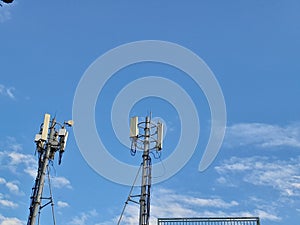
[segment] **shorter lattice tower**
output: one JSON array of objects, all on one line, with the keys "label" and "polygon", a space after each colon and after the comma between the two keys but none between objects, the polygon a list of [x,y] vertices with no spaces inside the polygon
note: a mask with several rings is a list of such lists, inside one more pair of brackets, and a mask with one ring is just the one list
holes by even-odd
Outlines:
[{"label": "shorter lattice tower", "polygon": [[[138,121],[138,117],[132,117],[130,120],[130,138],[132,142],[131,147],[131,152],[134,156],[137,150],[138,149],[142,150],[142,161],[140,169],[142,170],[141,179],[141,190],[139,195],[131,195],[132,189],[131,190],[118,223],[119,224],[121,220],[123,214],[127,203],[130,201],[134,202],[140,205],[139,220],[139,225],[149,225],[150,211],[150,206],[151,174],[152,166],[150,154],[153,150],[160,155],[160,151],[162,150],[163,130],[163,124],[160,122],[155,123],[151,121],[151,117],[147,116],[144,121],[140,122]],[[139,202],[133,200],[134,197],[139,197]]]}]

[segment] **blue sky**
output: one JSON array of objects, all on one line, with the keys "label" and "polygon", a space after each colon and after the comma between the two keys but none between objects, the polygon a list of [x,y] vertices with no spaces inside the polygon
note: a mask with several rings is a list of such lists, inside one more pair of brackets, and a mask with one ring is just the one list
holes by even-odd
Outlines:
[{"label": "blue sky", "polygon": [[[15,0],[13,4],[0,7],[0,110],[0,224],[18,225],[26,224],[31,190],[35,179],[36,163],[34,139],[45,113],[49,113],[61,122],[72,118],[72,104],[77,85],[86,70],[99,56],[120,45],[135,41],[148,40],[159,40],[172,42],[188,48],[204,60],[214,73],[222,89],[226,104],[227,116],[227,129],[223,144],[217,157],[207,170],[199,173],[198,165],[208,140],[210,128],[210,112],[204,93],[183,72],[169,66],[152,63],[142,63],[125,68],[112,76],[103,89],[97,101],[95,118],[98,132],[111,154],[120,160],[133,165],[138,165],[142,155],[131,156],[129,150],[119,142],[114,133],[110,121],[112,103],[119,91],[128,83],[144,76],[155,75],[165,77],[181,85],[195,102],[201,125],[201,131],[197,148],[189,162],[176,174],[168,180],[152,186],[152,201],[151,224],[155,224],[158,217],[259,216],[262,225],[297,224],[300,218],[300,107],[299,103],[300,65],[300,3],[294,0],[283,1],[192,1],[185,3],[178,1],[151,1],[109,2],[92,0],[85,3],[81,1],[63,1],[58,3],[51,1],[21,1]],[[94,171],[83,158],[71,130],[66,152],[60,167],[55,159],[51,172],[57,224],[79,225],[84,224],[116,224],[130,188],[107,180]],[[154,97],[143,99],[134,106],[130,114],[145,116],[151,110],[154,116],[161,117],[168,127],[161,160],[169,156],[176,146],[180,133],[180,121],[175,108],[166,101]],[[135,224],[138,217],[137,205],[129,204],[125,213],[123,224]],[[41,221],[50,221],[50,208],[44,208]],[[152,176],[161,176],[162,170]]]}]

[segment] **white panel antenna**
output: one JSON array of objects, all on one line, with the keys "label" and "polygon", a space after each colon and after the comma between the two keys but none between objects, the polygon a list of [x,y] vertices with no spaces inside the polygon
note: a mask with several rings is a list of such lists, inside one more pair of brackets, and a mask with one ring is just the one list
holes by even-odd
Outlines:
[{"label": "white panel antenna", "polygon": [[158,150],[161,150],[162,149],[163,135],[163,124],[160,122],[158,122],[157,125],[157,146]]},{"label": "white panel antenna", "polygon": [[50,114],[45,114],[44,118],[43,127],[41,138],[41,140],[46,141],[48,137],[49,124],[50,120]]},{"label": "white panel antenna", "polygon": [[65,150],[68,137],[68,132],[67,130],[64,137],[63,150],[64,151]]},{"label": "white panel antenna", "polygon": [[61,138],[61,136],[65,136],[67,132],[68,131],[64,128],[60,128],[62,129],[59,129],[59,132],[58,134]]},{"label": "white panel antenna", "polygon": [[36,134],[35,137],[34,141],[37,142],[39,142],[41,139],[42,135],[40,134]]},{"label": "white panel antenna", "polygon": [[131,138],[138,137],[139,132],[138,127],[138,117],[132,117],[130,120],[130,136]]}]

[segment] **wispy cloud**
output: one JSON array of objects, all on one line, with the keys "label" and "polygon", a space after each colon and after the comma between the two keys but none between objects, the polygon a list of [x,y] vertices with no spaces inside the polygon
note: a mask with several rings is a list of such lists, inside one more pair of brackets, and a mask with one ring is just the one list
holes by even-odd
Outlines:
[{"label": "wispy cloud", "polygon": [[58,188],[62,188],[66,187],[71,189],[72,188],[71,183],[67,178],[63,177],[53,177],[51,178],[51,182],[53,186],[53,187]]},{"label": "wispy cloud", "polygon": [[0,184],[4,184],[7,187],[11,194],[12,193],[16,195],[23,195],[24,193],[20,191],[19,186],[14,182],[10,182],[6,181],[7,180],[1,177],[0,178]]},{"label": "wispy cloud", "polygon": [[11,18],[12,20],[12,14],[11,12],[13,7],[17,5],[17,1],[15,1],[9,4],[2,3],[2,2],[1,0],[1,4],[2,6],[0,12],[0,23],[3,23],[10,20]]},{"label": "wispy cloud", "polygon": [[249,145],[263,148],[272,147],[291,147],[300,148],[300,123],[295,123],[284,126],[260,123],[242,123],[238,124],[235,124],[231,126],[227,127],[225,142],[224,141],[225,146],[230,147],[242,146]]},{"label": "wispy cloud", "polygon": [[[153,225],[157,223],[156,219],[160,217],[199,217],[201,214],[201,217],[230,217],[253,216],[257,216],[257,210],[241,212],[239,208],[240,205],[236,200],[226,201],[221,198],[217,197],[211,198],[201,198],[192,194],[179,194],[171,190],[163,189],[158,190],[158,195],[153,194],[152,219],[152,223]],[[270,215],[268,218],[267,216],[264,218],[272,220],[276,217],[276,221],[280,218],[275,215],[266,211],[264,215]]]},{"label": "wispy cloud", "polygon": [[35,173],[32,172],[37,170],[37,162],[36,157],[32,154],[26,154],[22,153],[23,148],[22,144],[18,143],[16,139],[13,137],[6,137],[5,140],[0,142],[1,146],[0,147],[0,161],[2,169],[7,168],[10,172],[18,174],[22,171],[34,177],[35,179]]},{"label": "wispy cloud", "polygon": [[163,197],[165,201],[169,204],[175,203],[179,203],[181,205],[192,208],[198,207],[202,207],[209,208],[207,207],[216,208],[228,208],[233,207],[238,205],[239,204],[235,201],[225,202],[225,201],[219,198],[204,198],[187,195],[179,194],[171,190],[161,188],[156,191],[153,195],[154,201],[157,201],[157,203],[162,204],[160,200]]},{"label": "wispy cloud", "polygon": [[[36,178],[37,170],[37,159],[34,155],[21,153],[22,149],[22,145],[18,144],[14,138],[10,137],[5,142],[8,150],[0,151],[0,162],[3,170],[5,168],[12,172],[12,173],[19,174],[24,172],[29,175],[34,179]],[[67,178],[54,176],[51,179],[51,183],[53,187],[58,188],[72,188],[71,183]],[[20,193],[19,188],[16,182],[6,182],[4,178],[0,178],[0,184],[4,181],[6,186],[11,192]]]},{"label": "wispy cloud", "polygon": [[12,201],[5,199],[4,200],[3,194],[0,193],[0,205],[4,207],[11,208],[17,208],[18,206],[18,204],[17,204]]},{"label": "wispy cloud", "polygon": [[[6,87],[5,85],[1,84],[0,85],[0,95],[7,97],[9,97],[9,98],[14,100],[16,99],[15,96],[14,91],[15,93],[15,88],[13,87]],[[7,11],[1,12],[0,10],[0,22],[6,21],[5,20],[6,17],[6,20],[10,18],[9,17],[10,13]]]},{"label": "wispy cloud", "polygon": [[[152,192],[151,205],[151,210],[150,225],[157,225],[157,218],[173,218],[196,217],[255,217],[259,216],[261,219],[273,221],[280,221],[281,219],[272,208],[268,207],[263,208],[255,208],[248,211],[242,211],[239,203],[235,200],[227,201],[219,197],[211,197],[207,198],[199,197],[196,193],[186,194],[180,194],[173,190],[162,188],[157,188]],[[81,213],[79,216],[75,216],[69,224],[74,225],[94,224],[97,225],[109,225],[116,224],[119,218],[119,213],[109,221],[99,221],[96,213],[92,214],[91,211]],[[126,225],[135,225],[138,223],[139,215],[139,204],[130,203],[126,205],[126,209],[122,217],[121,224]]]},{"label": "wispy cloud", "polygon": [[11,19],[12,15],[11,17],[11,13],[7,8],[0,11],[0,23],[2,23],[6,21]]},{"label": "wispy cloud", "polygon": [[6,185],[7,189],[8,188],[10,192],[15,194],[18,195],[22,194],[24,193],[20,192],[19,186],[16,184],[12,182],[7,182]]},{"label": "wispy cloud", "polygon": [[281,195],[288,196],[300,196],[300,157],[296,157],[288,160],[274,160],[267,157],[256,157],[241,158],[233,157],[228,160],[224,160],[220,166],[216,166],[215,169],[221,176],[218,181],[221,183],[226,184],[232,185],[231,179],[241,179],[242,181],[256,185],[264,186],[268,186],[275,189],[279,191]]},{"label": "wispy cloud", "polygon": [[91,220],[90,219],[95,217],[99,214],[98,213],[95,209],[87,212],[85,212],[81,213],[79,216],[75,216],[71,221],[69,224],[72,225],[81,225],[92,224],[87,220]]},{"label": "wispy cloud", "polygon": [[11,208],[16,208],[18,205],[15,203],[11,201],[3,199],[0,199],[0,205]]},{"label": "wispy cloud", "polygon": [[37,172],[37,168],[35,167],[26,167],[25,169],[24,167],[24,172],[33,178],[36,178]]},{"label": "wispy cloud", "polygon": [[18,169],[23,168],[23,172],[24,172],[32,176],[32,170],[36,170],[37,166],[37,162],[34,156],[33,155],[25,154],[19,152],[11,151],[13,152],[8,151],[4,151],[1,155],[0,160],[6,161],[6,165],[5,165],[10,171],[14,173],[18,173]]},{"label": "wispy cloud", "polygon": [[[222,199],[217,197],[213,198],[200,198],[196,196],[184,194],[179,194],[172,190],[166,189],[158,189],[153,193],[151,203],[151,219],[150,224],[153,225],[157,224],[157,218],[162,218],[207,217],[232,217],[255,216],[259,216],[263,219],[274,221],[278,221],[282,219],[270,210],[255,209],[251,211],[240,211],[239,203],[234,200],[227,202]],[[139,206],[137,205],[129,204],[126,209],[125,213],[122,220],[122,224],[128,225],[132,225],[136,224],[139,217]]]},{"label": "wispy cloud", "polygon": [[183,202],[184,202],[197,207],[207,207],[224,208],[228,208],[239,205],[238,202],[234,201],[229,202],[225,202],[224,200],[217,198],[213,199],[198,198],[192,197],[188,197],[183,200]]},{"label": "wispy cloud", "polygon": [[9,162],[13,165],[25,164],[26,165],[30,164],[34,164],[34,162],[36,162],[35,158],[31,155],[21,153],[17,152],[11,152],[9,153],[8,154],[9,158],[10,156],[11,162]]},{"label": "wispy cloud", "polygon": [[58,208],[64,208],[69,207],[69,204],[66,202],[62,201],[58,201],[57,204]]},{"label": "wispy cloud", "polygon": [[282,220],[282,218],[274,213],[273,212],[269,212],[265,210],[257,209],[256,209],[252,211],[243,211],[235,212],[217,211],[207,211],[207,210],[201,213],[201,216],[204,217],[258,217],[263,220],[275,221],[277,222]]},{"label": "wispy cloud", "polygon": [[24,222],[19,219],[15,217],[6,217],[0,214],[0,224],[3,225],[21,225],[25,224]]},{"label": "wispy cloud", "polygon": [[17,152],[22,150],[23,149],[22,144],[18,143],[15,137],[9,136],[7,136],[5,142],[5,144],[6,148],[12,151],[16,151]]},{"label": "wispy cloud", "polygon": [[259,209],[258,209],[254,211],[254,215],[256,215],[261,219],[263,219],[273,221],[281,221],[282,219],[281,217],[275,214]]}]

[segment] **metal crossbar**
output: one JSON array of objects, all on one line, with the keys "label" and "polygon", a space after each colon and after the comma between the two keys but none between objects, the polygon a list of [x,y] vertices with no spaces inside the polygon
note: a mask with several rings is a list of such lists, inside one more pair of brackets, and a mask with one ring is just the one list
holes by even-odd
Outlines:
[{"label": "metal crossbar", "polygon": [[259,217],[214,217],[216,218],[210,217],[204,217],[200,218],[158,218],[158,225],[260,225]]}]

